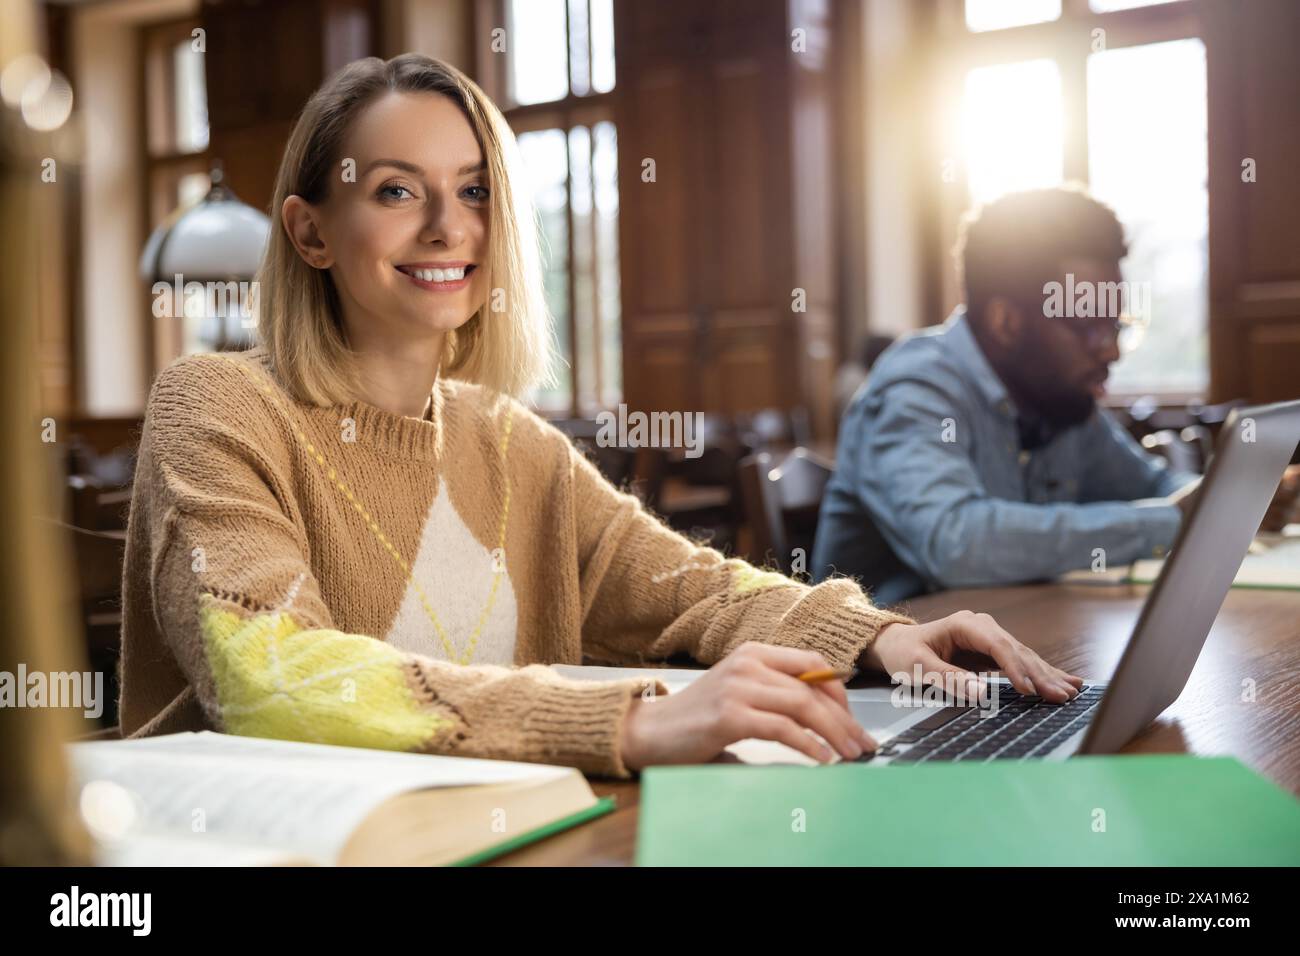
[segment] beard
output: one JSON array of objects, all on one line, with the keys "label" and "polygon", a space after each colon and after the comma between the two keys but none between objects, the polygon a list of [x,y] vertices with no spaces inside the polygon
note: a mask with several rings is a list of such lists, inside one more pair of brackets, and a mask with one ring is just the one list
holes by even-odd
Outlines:
[{"label": "beard", "polygon": [[1076,426],[1088,420],[1096,409],[1096,401],[1091,391],[1070,384],[1053,364],[1044,359],[1052,354],[1045,344],[1040,344],[1031,333],[1023,338],[1015,356],[1006,364],[1001,374],[1008,380],[1014,394],[1029,407],[1024,410],[1058,429]]},{"label": "beard", "polygon": [[1096,401],[1092,394],[1076,390],[1068,390],[1055,381],[1041,388],[1036,396],[1031,390],[1025,393],[1034,401],[1034,411],[1048,423],[1059,428],[1070,427],[1082,424],[1090,418],[1096,408]]}]

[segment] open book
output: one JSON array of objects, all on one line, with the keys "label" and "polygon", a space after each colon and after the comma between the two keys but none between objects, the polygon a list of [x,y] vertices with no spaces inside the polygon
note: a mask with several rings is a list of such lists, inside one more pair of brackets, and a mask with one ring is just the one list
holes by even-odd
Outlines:
[{"label": "open book", "polygon": [[81,813],[99,840],[104,865],[468,865],[480,862],[614,809],[612,798],[597,799],[579,770],[564,767],[340,747],[200,732],[132,740],[71,743],[71,761],[81,786]]}]

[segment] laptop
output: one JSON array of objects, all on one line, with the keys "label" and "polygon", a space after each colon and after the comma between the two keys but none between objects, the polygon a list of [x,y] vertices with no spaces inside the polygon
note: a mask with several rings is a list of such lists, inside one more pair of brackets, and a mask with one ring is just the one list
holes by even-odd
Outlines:
[{"label": "laptop", "polygon": [[881,747],[859,761],[879,765],[933,762],[1040,759],[1059,760],[1078,754],[1115,754],[1180,696],[1214,621],[1287,467],[1300,446],[1300,401],[1234,410],[1222,427],[1215,451],[1189,516],[1183,522],[1170,554],[1148,597],[1110,682],[1085,685],[1079,695],[1065,704],[1054,704],[1018,693],[1004,677],[990,683],[974,706],[953,706],[951,701],[915,687],[850,691],[850,706],[857,720],[875,736]]}]

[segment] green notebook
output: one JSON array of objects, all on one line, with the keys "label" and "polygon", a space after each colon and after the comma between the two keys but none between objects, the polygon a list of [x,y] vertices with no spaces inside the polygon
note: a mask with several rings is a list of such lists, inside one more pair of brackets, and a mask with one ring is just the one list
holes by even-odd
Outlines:
[{"label": "green notebook", "polygon": [[1064,762],[966,763],[890,767],[847,764],[819,767],[771,766],[710,766],[650,768],[643,775],[636,863],[649,866],[840,865],[922,865],[1187,866],[1300,865],[1300,801],[1230,758],[1155,755],[1075,758]]}]

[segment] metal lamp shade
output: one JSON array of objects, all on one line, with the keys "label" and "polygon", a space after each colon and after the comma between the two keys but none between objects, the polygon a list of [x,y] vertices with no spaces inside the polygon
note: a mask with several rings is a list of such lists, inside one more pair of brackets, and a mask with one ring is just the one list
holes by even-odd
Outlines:
[{"label": "metal lamp shade", "polygon": [[[140,276],[151,285],[162,281],[179,290],[190,282],[211,283],[247,282],[255,277],[269,238],[271,223],[266,215],[242,202],[218,182],[201,202],[168,218],[148,239],[140,260]],[[201,324],[199,338],[217,348],[243,344],[252,337],[240,316],[206,314],[198,317]],[[174,297],[173,304],[178,314],[182,309]]]}]

